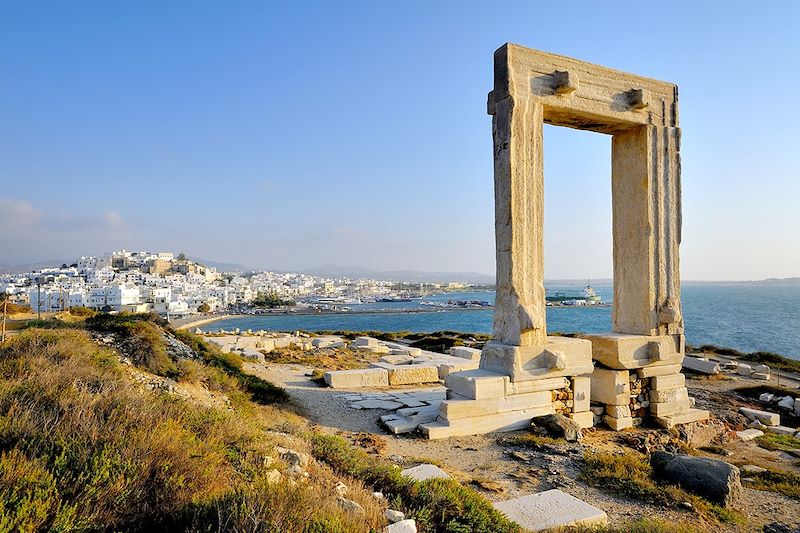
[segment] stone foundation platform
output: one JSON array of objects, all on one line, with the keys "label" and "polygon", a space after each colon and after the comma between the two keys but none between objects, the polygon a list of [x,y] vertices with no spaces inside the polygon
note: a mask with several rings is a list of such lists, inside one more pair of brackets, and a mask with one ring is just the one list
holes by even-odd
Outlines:
[{"label": "stone foundation platform", "polygon": [[681,369],[685,349],[683,334],[651,336],[611,333],[599,335],[585,335],[581,337],[592,341],[592,357],[598,364],[591,377],[591,397],[594,422],[598,423],[602,420],[614,431],[640,425],[649,418],[666,429],[676,425],[709,419],[708,411],[693,409],[694,402],[689,396]]},{"label": "stone foundation platform", "polygon": [[591,344],[586,340],[551,336],[545,349],[509,346],[493,341],[488,342],[481,355],[481,368],[448,374],[444,380],[448,389],[447,399],[441,403],[437,420],[419,426],[423,433],[431,439],[505,431],[512,431],[530,426],[532,418],[557,412],[571,417],[583,427],[592,427],[592,414],[589,410],[591,386],[589,375],[593,369],[591,358]]}]

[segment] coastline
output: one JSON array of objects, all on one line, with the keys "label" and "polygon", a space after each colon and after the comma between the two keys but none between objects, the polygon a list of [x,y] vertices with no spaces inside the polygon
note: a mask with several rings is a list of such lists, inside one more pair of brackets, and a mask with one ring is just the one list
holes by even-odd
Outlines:
[{"label": "coastline", "polygon": [[187,329],[209,324],[221,320],[232,318],[244,318],[252,315],[232,314],[225,314],[223,315],[217,315],[200,319],[192,320],[183,324],[179,323],[184,319],[178,319],[171,323],[177,330]]}]

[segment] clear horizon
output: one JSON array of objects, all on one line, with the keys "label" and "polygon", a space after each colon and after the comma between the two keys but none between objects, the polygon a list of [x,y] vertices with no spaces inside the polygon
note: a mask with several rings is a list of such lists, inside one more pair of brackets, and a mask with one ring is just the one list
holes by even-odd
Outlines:
[{"label": "clear horizon", "polygon": [[[123,249],[169,250],[214,261],[287,271],[310,270],[326,264],[357,265],[382,271],[494,272],[491,121],[484,110],[495,48],[508,41],[679,84],[681,104],[683,191],[682,279],[697,281],[737,281],[800,276],[800,218],[795,214],[800,185],[793,149],[800,109],[797,103],[744,77],[743,65],[757,66],[760,77],[779,75],[783,87],[800,83],[800,72],[787,67],[800,50],[794,23],[800,16],[800,4],[765,10],[746,3],[675,3],[676,9],[660,14],[659,24],[670,29],[668,40],[655,41],[638,13],[587,2],[574,2],[569,26],[540,22],[565,18],[562,8],[513,2],[504,10],[515,17],[487,17],[487,4],[472,2],[332,5],[312,2],[276,6],[255,2],[224,5],[201,1],[190,6],[147,2],[121,6],[89,1],[49,6],[46,10],[23,2],[6,4],[0,24],[0,65],[8,80],[0,86],[0,225],[0,264],[17,265]],[[610,137],[548,126],[545,133],[546,210],[545,275],[548,279],[611,278]]]}]

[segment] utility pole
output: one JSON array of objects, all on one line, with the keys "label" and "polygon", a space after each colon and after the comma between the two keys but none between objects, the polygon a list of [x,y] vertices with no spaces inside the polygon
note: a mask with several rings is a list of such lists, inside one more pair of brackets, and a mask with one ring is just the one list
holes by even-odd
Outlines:
[{"label": "utility pole", "polygon": [[37,277],[36,281],[37,283],[37,305],[38,319],[41,320],[41,277]]},{"label": "utility pole", "polygon": [[8,302],[8,298],[7,296],[3,303],[3,309],[2,326],[2,330],[0,334],[0,344],[3,344],[5,342],[6,332],[6,322]]}]

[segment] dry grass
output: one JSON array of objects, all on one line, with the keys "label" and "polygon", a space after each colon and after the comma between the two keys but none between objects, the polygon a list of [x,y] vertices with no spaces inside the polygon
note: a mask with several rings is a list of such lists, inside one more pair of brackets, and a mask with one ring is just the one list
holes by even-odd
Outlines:
[{"label": "dry grass", "polygon": [[[193,406],[170,395],[147,392],[132,382],[113,353],[96,345],[85,331],[68,329],[52,330],[31,329],[21,333],[0,349],[0,530],[29,531],[67,530],[240,531],[364,531],[384,525],[379,504],[356,483],[348,496],[362,503],[367,513],[357,517],[340,509],[331,488],[338,478],[325,466],[311,465],[309,482],[269,484],[266,477],[277,437],[266,429],[298,424],[297,418],[278,409],[260,407],[242,398],[242,407],[234,411]],[[308,449],[300,437],[293,437],[292,445]]]},{"label": "dry grass", "polygon": [[266,363],[293,364],[314,367],[326,370],[344,370],[360,368],[367,368],[369,364],[380,359],[381,354],[372,354],[368,352],[359,352],[344,348],[328,348],[305,351],[296,346],[292,345],[285,348],[277,348],[269,352],[263,351]]},{"label": "dry grass", "polygon": [[550,533],[699,533],[705,530],[693,524],[684,523],[651,518],[643,518],[627,522],[618,526],[579,526],[546,530]]}]

